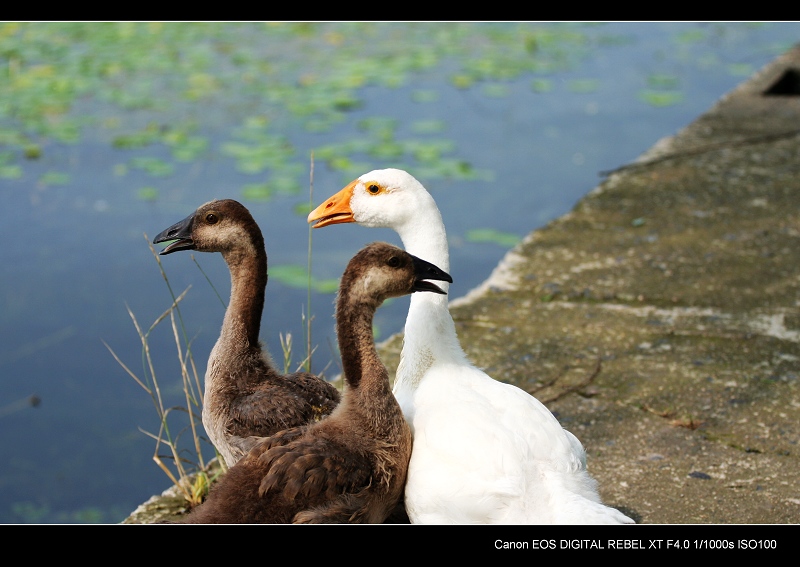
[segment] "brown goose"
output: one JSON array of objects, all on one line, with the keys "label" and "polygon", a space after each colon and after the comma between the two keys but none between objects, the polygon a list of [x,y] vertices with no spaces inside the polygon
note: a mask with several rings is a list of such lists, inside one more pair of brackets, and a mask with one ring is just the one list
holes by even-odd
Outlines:
[{"label": "brown goose", "polygon": [[420,291],[446,293],[426,279],[452,282],[451,277],[435,266],[387,243],[371,243],[351,259],[342,277],[336,304],[336,330],[342,361],[345,387],[341,403],[327,419],[280,432],[258,444],[212,487],[207,499],[187,515],[184,523],[382,523],[401,501],[412,441],[411,431],[391,390],[387,370],[378,357],[372,334],[374,312],[385,299]]},{"label": "brown goose", "polygon": [[205,376],[205,390],[202,419],[207,434],[228,467],[232,466],[263,437],[269,436],[288,428],[319,420],[331,413],[340,400],[339,391],[331,384],[309,373],[300,372],[284,375],[275,368],[271,358],[258,341],[267,279],[267,256],[261,230],[246,207],[234,200],[215,200],[203,205],[185,219],[169,227],[154,238],[153,243],[173,241],[161,251],[161,255],[188,250],[221,253],[229,268],[231,276],[231,294],[219,337],[210,355]]}]

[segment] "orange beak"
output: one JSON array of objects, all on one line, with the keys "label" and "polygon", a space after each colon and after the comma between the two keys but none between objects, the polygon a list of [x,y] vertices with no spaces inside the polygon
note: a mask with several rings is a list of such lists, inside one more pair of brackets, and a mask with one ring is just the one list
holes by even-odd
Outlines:
[{"label": "orange beak", "polygon": [[317,221],[311,228],[320,228],[329,225],[356,222],[350,207],[350,202],[355,187],[359,181],[355,180],[344,188],[321,204],[308,215],[307,222],[310,223]]}]

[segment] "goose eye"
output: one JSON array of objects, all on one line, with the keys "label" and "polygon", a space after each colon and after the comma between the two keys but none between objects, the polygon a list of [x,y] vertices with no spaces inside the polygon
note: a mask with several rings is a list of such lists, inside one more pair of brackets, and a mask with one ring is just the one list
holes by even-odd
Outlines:
[{"label": "goose eye", "polygon": [[216,213],[208,213],[205,218],[206,222],[209,224],[215,224],[217,223],[219,219]]},{"label": "goose eye", "polygon": [[378,185],[372,184],[373,185],[369,185],[367,190],[370,194],[375,195],[379,193],[380,189]]},{"label": "goose eye", "polygon": [[399,266],[400,265],[400,261],[398,257],[394,256],[392,256],[387,262],[387,264],[391,267],[395,268]]}]

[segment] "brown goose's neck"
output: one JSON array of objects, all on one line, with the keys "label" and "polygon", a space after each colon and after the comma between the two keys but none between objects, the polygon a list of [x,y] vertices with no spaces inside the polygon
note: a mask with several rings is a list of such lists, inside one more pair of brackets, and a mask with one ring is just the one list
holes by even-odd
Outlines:
[{"label": "brown goose's neck", "polygon": [[378,305],[374,302],[355,301],[349,297],[348,290],[342,289],[337,301],[336,312],[336,323],[337,335],[342,361],[344,379],[350,388],[365,390],[381,390],[388,387],[388,374],[377,353],[373,336],[372,324],[374,315]]},{"label": "brown goose's neck", "polygon": [[230,301],[226,312],[220,337],[239,341],[242,336],[247,340],[248,346],[258,348],[261,319],[264,306],[265,289],[267,282],[267,258],[262,239],[259,247],[257,238],[252,244],[254,250],[243,251],[239,249],[223,252],[223,256],[229,268],[231,276],[231,292]]}]

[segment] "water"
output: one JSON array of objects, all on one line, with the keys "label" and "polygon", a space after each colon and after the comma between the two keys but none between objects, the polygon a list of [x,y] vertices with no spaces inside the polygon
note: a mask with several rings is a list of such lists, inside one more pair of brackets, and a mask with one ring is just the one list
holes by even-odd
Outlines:
[{"label": "water", "polygon": [[[569,27],[585,39],[576,42],[568,65],[542,73],[528,71],[502,79],[479,81],[465,89],[452,86],[451,77],[470,62],[445,56],[433,66],[409,72],[406,82],[394,87],[367,82],[353,91],[361,101],[325,132],[311,131],[289,116],[269,114],[270,123],[296,149],[290,160],[302,166],[293,174],[303,191],[280,193],[267,200],[243,197],[243,187],[264,177],[237,170],[237,160],[219,149],[232,138],[231,127],[257,111],[260,99],[246,88],[235,90],[236,104],[220,104],[219,99],[175,104],[169,112],[189,115],[209,145],[201,160],[173,161],[168,146],[114,147],[108,130],[97,125],[115,120],[144,125],[161,111],[151,108],[124,110],[88,92],[76,101],[70,115],[95,117],[74,143],[62,143],[44,135],[38,138],[44,150],[39,160],[18,160],[23,175],[0,177],[6,236],[0,259],[6,268],[0,287],[2,302],[0,361],[0,451],[4,456],[0,471],[0,523],[84,523],[121,521],[139,504],[172,484],[152,460],[155,442],[140,430],[158,432],[158,421],[152,401],[114,359],[105,343],[137,374],[142,374],[142,347],[127,308],[146,330],[172,301],[146,241],[211,198],[237,198],[249,207],[264,233],[271,268],[306,265],[309,233],[302,206],[309,204],[310,155],[331,144],[376,139],[359,127],[366,118],[396,119],[394,140],[425,138],[414,126],[440,120],[443,127],[433,137],[453,141],[446,155],[471,165],[476,175],[466,179],[444,174],[406,156],[382,158],[356,152],[347,168],[335,169],[315,158],[312,200],[316,205],[359,174],[375,168],[401,166],[416,174],[434,195],[445,219],[451,246],[452,298],[460,297],[486,279],[510,245],[471,240],[471,230],[488,228],[518,239],[563,214],[602,180],[600,173],[630,162],[661,138],[675,133],[709,108],[720,97],[800,39],[799,23],[611,23]],[[338,374],[333,327],[333,293],[312,292],[309,307],[306,290],[270,277],[261,336],[275,360],[282,361],[279,334],[293,334],[296,365],[303,349],[304,317],[312,315],[313,370]],[[181,308],[200,372],[218,334],[224,307],[188,252],[161,258],[175,292],[191,287]],[[349,258],[365,243],[378,239],[400,244],[394,232],[341,225],[312,232],[314,278],[337,279]],[[167,322],[154,329],[149,344],[165,398],[183,406],[175,342]],[[394,300],[379,310],[375,320],[380,340],[402,329],[408,298]],[[219,255],[196,253],[194,258],[226,302],[230,291],[227,268]],[[272,53],[272,63],[291,57],[291,37],[277,42],[261,29],[250,37],[254,53]],[[254,80],[211,61],[196,82],[218,74],[229,84]],[[133,166],[135,157],[157,157],[175,168],[169,176]],[[306,42],[294,68],[300,77],[325,47]],[[388,50],[403,49],[402,32],[395,41]],[[155,188],[158,196],[149,199],[141,188]],[[338,30],[333,23],[325,28],[329,36]],[[647,91],[667,98],[642,98]],[[61,182],[52,172],[69,174]]]}]

